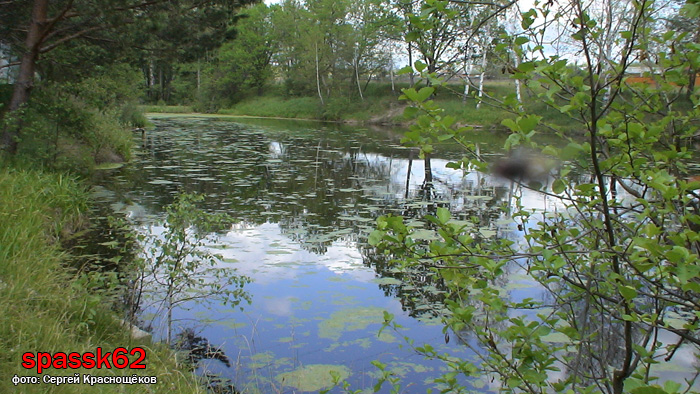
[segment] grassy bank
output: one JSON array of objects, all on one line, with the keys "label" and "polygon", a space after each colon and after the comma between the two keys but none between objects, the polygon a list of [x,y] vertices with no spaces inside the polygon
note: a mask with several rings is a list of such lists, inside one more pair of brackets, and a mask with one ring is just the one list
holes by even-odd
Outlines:
[{"label": "grassy bank", "polygon": [[[83,225],[89,201],[87,191],[74,179],[64,175],[16,169],[4,167],[0,172],[0,247],[0,391],[23,393],[82,393],[86,392],[117,393],[143,392],[166,393],[193,393],[202,392],[191,373],[181,372],[176,368],[170,351],[161,347],[132,340],[126,328],[117,323],[117,317],[111,309],[114,293],[98,290],[104,288],[65,266],[66,256],[60,247],[60,239]],[[130,348],[142,345],[146,352],[146,369],[65,369],[49,368],[40,375],[21,366],[24,352],[95,352],[98,346],[108,352],[118,347]],[[64,384],[56,387],[45,383],[13,386],[12,376],[74,376],[73,373],[110,376],[134,374],[157,377],[157,384],[146,386],[138,384],[109,384],[90,386],[83,384]]]},{"label": "grassy bank", "polygon": [[148,113],[163,113],[176,114],[191,113],[195,110],[190,106],[180,105],[144,105],[139,108],[141,112]]},{"label": "grassy bank", "polygon": [[[408,121],[403,116],[403,108],[407,105],[398,99],[401,94],[401,89],[409,86],[396,86],[393,90],[390,84],[373,84],[368,87],[364,98],[356,97],[344,97],[326,98],[323,104],[317,96],[303,97],[284,97],[277,95],[267,95],[247,98],[231,107],[219,110],[220,114],[247,116],[315,119],[348,122],[379,124],[404,124]],[[461,124],[485,127],[499,126],[503,119],[516,117],[511,112],[484,103],[477,109],[478,100],[473,95],[464,100],[460,94],[464,91],[463,85],[449,85],[438,90],[434,100],[445,110],[445,114],[456,117]],[[549,108],[543,103],[524,94],[524,107],[532,113],[541,114],[546,122],[567,125],[570,121],[560,113]],[[513,81],[489,81],[485,86],[486,94],[499,98],[515,92]],[[156,112],[170,112],[179,107],[165,107],[160,111],[156,108],[148,107]]]},{"label": "grassy bank", "polygon": [[[222,115],[276,118],[309,119],[367,124],[405,125],[411,121],[403,117],[404,101],[399,100],[402,88],[407,88],[408,84],[398,84],[392,89],[391,84],[376,83],[368,86],[362,98],[358,96],[324,98],[323,104],[318,96],[286,97],[275,91],[261,96],[248,97],[228,108],[219,109],[217,114]],[[445,114],[454,116],[460,124],[481,127],[500,127],[502,120],[516,116],[502,108],[484,103],[477,109],[478,99],[472,94],[476,93],[473,89],[465,101],[462,97],[464,85],[450,85],[439,88],[433,100],[445,110]],[[544,121],[572,128],[576,127],[566,116],[548,107],[538,99],[523,91],[523,105],[528,112],[543,115]],[[515,92],[514,82],[509,80],[486,81],[484,91],[488,95],[498,99]],[[151,106],[141,106],[142,111],[150,113],[179,114],[191,112],[193,108],[188,106]]]}]

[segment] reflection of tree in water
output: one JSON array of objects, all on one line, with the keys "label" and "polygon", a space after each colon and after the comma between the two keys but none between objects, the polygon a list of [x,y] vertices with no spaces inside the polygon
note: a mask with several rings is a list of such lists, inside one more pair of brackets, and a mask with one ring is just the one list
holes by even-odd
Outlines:
[{"label": "reflection of tree in water", "polygon": [[[341,152],[330,149],[332,147],[319,144],[313,160],[313,176],[307,176],[301,179],[289,177],[286,182],[276,182],[268,192],[273,195],[290,197],[270,202],[269,211],[280,213],[270,215],[271,221],[277,222],[284,233],[310,251],[323,255],[335,240],[357,241],[363,223],[371,223],[377,215],[367,208],[377,204],[363,192],[365,185],[388,178],[389,168],[386,163],[362,159],[360,149],[352,149],[347,152]],[[288,148],[287,152],[294,157],[304,157],[299,153],[295,154],[295,148]],[[348,220],[353,217],[358,220]]]},{"label": "reflection of tree in water", "polygon": [[[229,358],[221,348],[213,346],[206,338],[197,335],[193,328],[187,328],[177,334],[174,345],[174,349],[185,353],[187,362],[191,370],[197,369],[203,360],[217,360],[229,368],[231,367],[231,362]],[[229,379],[224,378],[204,370],[203,375],[208,391],[213,393],[230,394],[234,394],[239,393]]]},{"label": "reflection of tree in water", "polygon": [[[334,241],[356,242],[370,230],[378,216],[391,212],[416,220],[435,213],[438,207],[448,207],[456,219],[471,222],[480,227],[494,227],[493,222],[502,216],[500,209],[507,195],[507,188],[490,186],[485,178],[456,180],[435,177],[430,156],[424,159],[424,181],[422,186],[406,192],[411,198],[396,200],[404,193],[402,180],[397,184],[392,183],[392,165],[402,159],[410,167],[415,152],[361,136],[338,135],[331,137],[284,135],[273,137],[262,131],[244,128],[233,124],[206,129],[206,121],[184,130],[176,123],[164,122],[170,138],[162,138],[143,157],[142,165],[149,167],[149,171],[133,171],[125,176],[127,182],[145,184],[146,201],[161,207],[171,202],[173,192],[179,189],[207,194],[203,207],[209,211],[224,211],[241,223],[254,226],[267,222],[278,223],[282,232],[311,252],[324,254]],[[395,272],[385,257],[363,246],[361,251],[367,264],[375,267],[381,276],[403,279],[415,287],[382,285],[387,293],[397,293],[412,313],[421,314],[442,309],[445,287],[435,272],[428,268],[413,268],[403,273]],[[417,288],[426,294],[420,299],[415,299]],[[153,179],[173,181],[165,184],[153,183]]]},{"label": "reflection of tree in water", "polygon": [[[625,353],[620,350],[624,348],[625,336],[625,324],[615,317],[613,311],[620,306],[616,300],[599,299],[595,300],[590,297],[582,297],[563,305],[559,300],[567,298],[567,293],[577,290],[565,282],[561,281],[548,285],[544,303],[553,305],[556,312],[566,316],[564,321],[573,322],[578,330],[578,339],[572,352],[560,356],[561,360],[567,360],[562,371],[573,381],[577,382],[574,387],[588,387],[597,385],[601,392],[609,392],[608,388],[600,386],[609,383],[612,371],[623,366]],[[648,348],[659,346],[663,339],[659,338],[657,333],[645,326],[632,326],[632,341]],[[639,309],[651,315],[662,316],[667,312],[659,302],[651,297],[638,296],[636,302]],[[670,359],[671,353],[657,355],[658,362],[667,357]],[[605,278],[599,277],[600,282]]]},{"label": "reflection of tree in water", "polygon": [[213,347],[207,339],[196,334],[193,328],[186,328],[176,335],[174,347],[177,350],[186,352],[189,365],[194,369],[203,360],[211,359],[220,361],[227,367],[231,367],[231,363],[229,357],[225,355],[224,351],[217,347]]},{"label": "reflection of tree in water", "polygon": [[[416,198],[390,202],[387,211],[396,212],[402,216],[405,222],[420,221],[424,229],[437,231],[437,227],[432,223],[422,220],[427,215],[435,216],[438,208],[446,208],[452,212],[453,219],[472,224],[474,242],[479,242],[482,237],[480,229],[487,228],[493,229],[498,233],[504,232],[494,223],[503,217],[503,207],[507,204],[508,188],[489,186],[483,178],[476,182],[466,181],[456,184],[433,177],[429,156],[425,161],[426,174],[423,183],[415,194]],[[446,312],[445,303],[447,299],[460,300],[460,304],[476,302],[469,297],[449,289],[443,278],[440,267],[421,264],[399,267],[395,256],[379,252],[371,245],[361,244],[360,249],[365,264],[375,269],[380,277],[397,279],[397,283],[379,284],[386,296],[395,297],[401,301],[403,310],[413,317],[442,317]],[[507,278],[503,277],[498,279],[501,283],[493,283],[494,286],[505,286]],[[467,333],[456,333],[459,340],[466,340]],[[477,305],[477,310],[483,310],[486,305]],[[435,188],[434,183],[441,183],[443,187]],[[427,246],[428,241],[418,241]],[[407,177],[411,177],[409,169]],[[406,184],[410,184],[408,178]]]}]

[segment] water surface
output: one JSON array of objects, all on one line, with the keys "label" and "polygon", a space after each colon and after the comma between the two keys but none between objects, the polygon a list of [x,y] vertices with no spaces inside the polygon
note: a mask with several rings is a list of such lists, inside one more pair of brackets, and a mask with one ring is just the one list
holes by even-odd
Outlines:
[{"label": "water surface", "polygon": [[[513,191],[511,184],[477,172],[464,173],[444,167],[449,160],[461,157],[462,151],[442,146],[431,160],[433,187],[425,188],[425,164],[413,151],[400,145],[401,131],[344,127],[313,122],[215,119],[176,117],[154,119],[155,127],[139,144],[134,161],[105,178],[94,194],[113,210],[127,215],[140,231],[162,232],[163,209],[181,191],[200,193],[206,197],[202,207],[211,212],[225,212],[233,218],[231,225],[209,240],[209,249],[223,256],[219,266],[253,279],[246,287],[253,301],[242,309],[216,304],[207,307],[191,304],[174,312],[176,331],[186,330],[220,348],[228,359],[211,359],[200,364],[199,373],[225,376],[240,392],[285,393],[319,390],[330,366],[341,372],[353,389],[371,389],[380,370],[371,362],[379,361],[400,380],[405,392],[423,392],[440,387],[431,381],[445,371],[442,361],[426,360],[411,347],[427,344],[461,358],[475,357],[464,344],[477,345],[467,332],[456,335],[443,327],[440,318],[443,312],[444,284],[429,270],[401,271],[388,264],[387,259],[367,245],[366,239],[378,216],[393,213],[413,220],[446,206],[456,219],[473,221],[482,235],[516,237],[508,213]],[[512,298],[543,298],[543,291],[516,266],[501,285]],[[498,152],[503,136],[491,131],[477,131],[473,136],[485,157]],[[520,191],[524,206],[551,212],[557,205],[540,194],[524,189]],[[157,338],[163,336],[163,313],[146,307],[141,320],[152,325]],[[401,330],[381,329],[385,311],[393,314]],[[488,378],[473,382],[475,392],[488,391]]]},{"label": "water surface", "polygon": [[[235,219],[230,228],[210,241],[210,248],[224,258],[221,264],[253,279],[246,287],[253,300],[241,310],[220,305],[205,308],[194,305],[175,311],[177,329],[190,329],[222,349],[231,361],[230,367],[218,360],[205,361],[199,368],[229,378],[238,390],[252,392],[291,392],[313,387],[300,386],[288,372],[306,367],[310,373],[321,371],[308,367],[320,365],[341,365],[347,367],[352,388],[371,388],[379,370],[370,363],[375,360],[384,363],[412,393],[436,386],[429,380],[440,375],[441,362],[422,359],[405,340],[410,337],[416,347],[426,343],[456,356],[469,357],[471,353],[450,333],[444,331],[439,317],[442,311],[440,283],[430,272],[407,274],[393,269],[365,243],[377,217],[390,212],[415,218],[444,205],[462,218],[479,217],[484,231],[496,231],[508,223],[500,208],[509,196],[509,185],[478,173],[467,174],[444,167],[448,160],[458,158],[462,152],[445,148],[431,159],[434,188],[424,188],[425,166],[416,153],[400,145],[401,132],[312,123],[253,120],[237,121],[200,118],[155,118],[155,128],[142,140],[134,161],[104,180],[104,189],[96,188],[96,195],[144,227],[157,222],[178,191],[197,192],[206,196],[203,207],[211,212],[225,212]],[[488,131],[475,135],[485,152],[501,143],[500,137]],[[381,330],[385,311],[391,312],[402,330]],[[157,336],[163,320],[145,310],[143,320],[152,322]],[[162,231],[162,227],[154,226],[150,231]]]}]

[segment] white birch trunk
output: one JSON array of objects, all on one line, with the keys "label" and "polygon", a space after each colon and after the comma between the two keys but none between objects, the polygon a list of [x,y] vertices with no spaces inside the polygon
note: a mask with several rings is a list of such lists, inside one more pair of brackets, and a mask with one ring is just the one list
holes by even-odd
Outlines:
[{"label": "white birch trunk", "polygon": [[358,67],[359,69],[359,57],[357,53],[357,49],[355,49],[355,57],[354,62],[355,74],[356,82],[361,100],[364,101],[364,98],[361,85],[360,83],[359,74]]},{"label": "white birch trunk", "polygon": [[470,86],[471,82],[470,76],[473,66],[473,64],[470,59],[467,67],[465,71],[466,74],[464,80],[465,80],[465,84],[463,96],[463,103],[466,103],[467,98],[470,90]]},{"label": "white birch trunk", "polygon": [[316,71],[317,89],[320,100],[322,105],[325,105],[321,90],[320,77],[319,65],[318,50],[318,45],[316,42],[315,47],[315,55]]},{"label": "white birch trunk", "polygon": [[478,93],[479,100],[477,103],[476,108],[479,109],[481,105],[481,98],[482,100],[484,90],[483,89],[485,73],[487,62],[487,52],[485,48],[482,48],[482,55],[481,70],[479,84],[479,95]]},{"label": "white birch trunk", "polygon": [[390,53],[390,63],[389,67],[390,71],[390,76],[391,82],[392,92],[395,92],[395,85],[393,67],[394,63],[393,62],[393,54]]}]

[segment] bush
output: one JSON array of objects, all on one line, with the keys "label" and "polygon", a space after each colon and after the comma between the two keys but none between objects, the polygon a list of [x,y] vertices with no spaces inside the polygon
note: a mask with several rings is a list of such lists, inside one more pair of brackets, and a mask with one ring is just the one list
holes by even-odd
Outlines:
[{"label": "bush", "polygon": [[145,116],[141,109],[137,104],[133,102],[129,102],[122,107],[120,116],[119,117],[119,122],[122,124],[131,126],[137,128],[142,128],[148,126],[148,121]]},{"label": "bush", "polygon": [[[68,170],[79,173],[89,173],[95,163],[121,161],[130,158],[131,134],[128,128],[145,126],[147,122],[137,106],[135,98],[138,93],[136,88],[138,75],[125,66],[115,66],[96,75],[75,83],[50,84],[46,83],[37,86],[28,105],[23,110],[12,114],[22,118],[22,129],[19,146],[19,160],[30,162],[56,169]],[[3,122],[17,122],[8,118]]]}]

